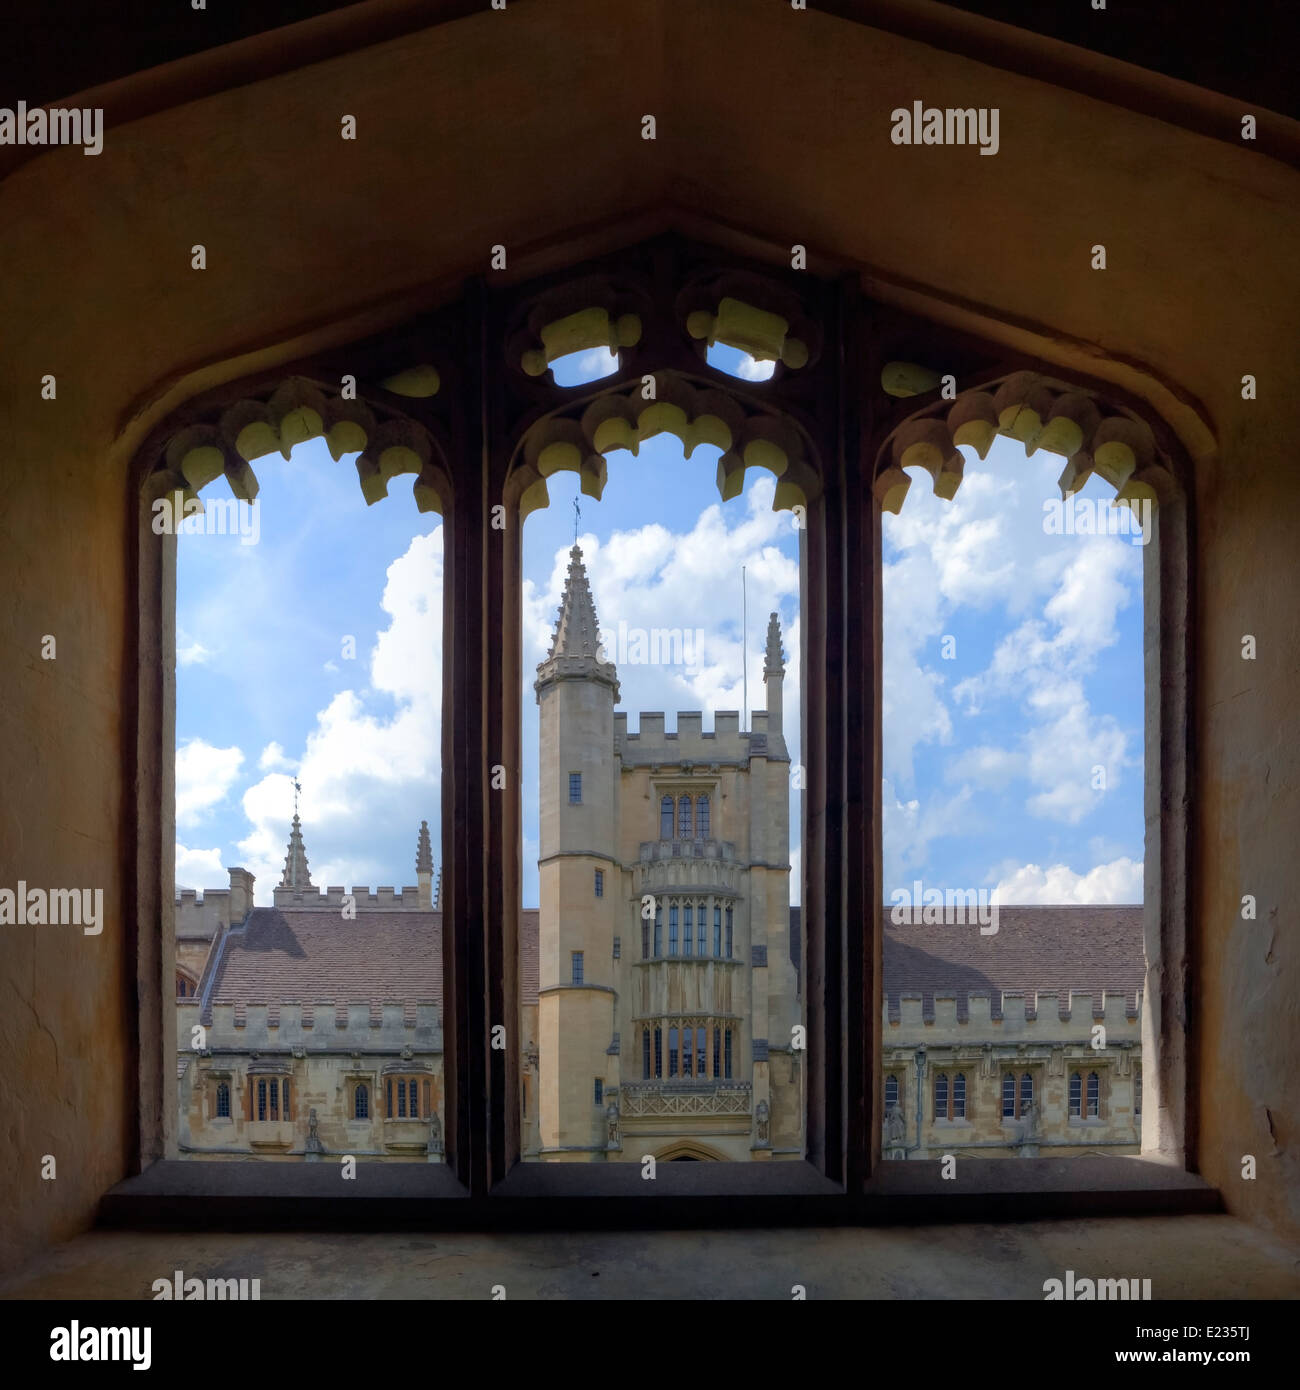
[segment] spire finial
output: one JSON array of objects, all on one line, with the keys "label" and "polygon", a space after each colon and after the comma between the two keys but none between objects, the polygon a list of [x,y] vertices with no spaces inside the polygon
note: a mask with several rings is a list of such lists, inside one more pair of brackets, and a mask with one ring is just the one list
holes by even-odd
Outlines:
[{"label": "spire finial", "polygon": [[784,674],[784,653],[782,647],[780,622],[778,613],[771,612],[767,633],[765,674]]},{"label": "spire finial", "polygon": [[285,866],[279,888],[300,891],[313,888],[310,877],[306,853],[300,827],[300,820],[298,810],[298,794],[301,790],[299,781],[295,778],[293,784],[295,792],[295,809],[285,862]]},{"label": "spire finial", "polygon": [[575,514],[574,525],[574,546],[577,547],[579,535],[580,513],[580,506],[579,497],[575,494],[573,501],[573,505]]},{"label": "spire finial", "polygon": [[433,869],[431,839],[427,820],[422,820],[418,835],[416,867],[417,874],[422,873],[432,873]]}]

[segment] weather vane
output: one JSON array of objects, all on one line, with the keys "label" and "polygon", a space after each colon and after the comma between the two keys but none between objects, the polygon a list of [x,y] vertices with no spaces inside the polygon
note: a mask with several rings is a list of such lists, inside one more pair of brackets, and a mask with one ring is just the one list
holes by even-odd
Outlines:
[{"label": "weather vane", "polygon": [[298,797],[301,789],[300,782],[295,778],[293,783],[295,794],[295,801],[294,806],[296,819],[298,815]]},{"label": "weather vane", "polygon": [[573,504],[575,515],[575,522],[574,545],[577,546],[578,540],[580,517],[580,509],[579,498],[575,495],[573,500]]}]

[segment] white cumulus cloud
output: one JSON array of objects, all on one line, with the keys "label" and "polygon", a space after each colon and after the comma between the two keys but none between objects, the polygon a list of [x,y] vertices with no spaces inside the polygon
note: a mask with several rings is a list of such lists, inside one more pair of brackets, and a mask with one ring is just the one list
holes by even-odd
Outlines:
[{"label": "white cumulus cloud", "polygon": [[238,747],[217,748],[200,738],[192,738],[177,750],[175,764],[176,792],[176,820],[178,826],[192,826],[199,822],[204,814],[223,799],[237,780],[245,756]]},{"label": "white cumulus cloud", "polygon": [[1020,904],[1130,904],[1143,902],[1143,864],[1125,856],[1110,862],[1101,864],[1083,873],[1076,873],[1063,863],[1053,864],[1045,869],[1033,863],[1003,870],[996,887],[996,900],[1003,905]]}]

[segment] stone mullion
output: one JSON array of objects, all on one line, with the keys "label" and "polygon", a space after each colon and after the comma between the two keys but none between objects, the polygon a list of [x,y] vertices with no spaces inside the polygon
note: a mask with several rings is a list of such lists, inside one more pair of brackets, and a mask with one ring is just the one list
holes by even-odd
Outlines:
[{"label": "stone mullion", "polygon": [[447,869],[443,885],[444,998],[447,1002],[444,1050],[448,1160],[473,1195],[485,1195],[489,1184],[489,1094],[488,907],[489,845],[486,784],[489,771],[485,645],[492,630],[485,604],[488,535],[485,418],[483,403],[485,315],[482,286],[471,286],[466,298],[464,323],[466,347],[462,393],[456,404],[460,416],[459,447],[453,460],[454,494],[448,514],[444,588],[443,829]]},{"label": "stone mullion", "polygon": [[882,1046],[880,978],[881,790],[882,602],[880,505],[871,492],[871,463],[876,449],[876,410],[869,384],[879,379],[878,364],[867,347],[868,319],[855,282],[845,281],[837,304],[841,353],[838,474],[844,487],[841,515],[844,549],[842,702],[843,758],[830,764],[845,767],[843,788],[844,918],[846,927],[843,978],[845,1006],[845,1181],[857,1190],[880,1157],[881,1132],[879,1055]]}]

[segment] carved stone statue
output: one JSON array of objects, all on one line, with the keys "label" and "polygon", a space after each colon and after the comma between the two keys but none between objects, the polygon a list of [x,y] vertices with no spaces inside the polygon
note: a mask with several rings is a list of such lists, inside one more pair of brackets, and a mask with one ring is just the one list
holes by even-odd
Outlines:
[{"label": "carved stone statue", "polygon": [[890,1107],[885,1120],[885,1136],[886,1144],[890,1146],[904,1145],[906,1138],[905,1124],[901,1107],[896,1103]]},{"label": "carved stone statue", "polygon": [[1036,1141],[1039,1136],[1039,1122],[1037,1108],[1032,1101],[1024,1109],[1021,1116],[1021,1136],[1022,1142],[1030,1143]]},{"label": "carved stone statue", "polygon": [[444,1151],[442,1124],[438,1111],[434,1110],[431,1114],[429,1120],[429,1130],[427,1150],[430,1155],[441,1155]]},{"label": "carved stone statue", "polygon": [[607,1149],[616,1150],[621,1148],[621,1142],[619,1136],[619,1108],[616,1102],[611,1101],[606,1109],[607,1133]]},{"label": "carved stone statue", "polygon": [[770,1147],[770,1108],[766,1100],[760,1100],[755,1107],[756,1141],[756,1147]]},{"label": "carved stone statue", "polygon": [[317,1160],[325,1152],[318,1134],[318,1119],[316,1109],[312,1107],[309,1112],[308,1123],[308,1134],[305,1144],[305,1155],[308,1160]]}]

